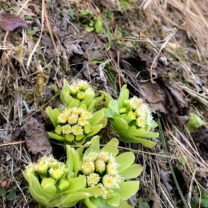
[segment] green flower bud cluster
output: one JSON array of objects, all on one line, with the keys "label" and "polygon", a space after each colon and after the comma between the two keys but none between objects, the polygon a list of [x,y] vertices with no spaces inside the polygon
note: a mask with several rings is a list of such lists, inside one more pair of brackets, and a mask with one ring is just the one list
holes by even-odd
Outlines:
[{"label": "green flower bud cluster", "polygon": [[135,97],[129,98],[129,91],[126,85],[124,85],[121,90],[119,97],[117,100],[110,98],[106,112],[107,117],[112,119],[112,122],[114,130],[120,137],[124,141],[136,143],[140,143],[147,147],[151,148],[155,146],[155,142],[148,139],[150,138],[158,138],[159,134],[153,130],[157,127],[157,123],[153,119],[151,112],[147,104],[144,103],[142,99]]},{"label": "green flower bud cluster", "polygon": [[126,100],[125,101],[121,107],[119,111],[119,114],[120,112],[122,118],[126,118],[127,122],[128,120],[129,125],[133,125],[135,124],[138,128],[142,128],[148,131],[152,129],[153,119],[151,112],[147,104],[144,103],[143,100],[135,96],[130,99]]},{"label": "green flower bud cluster", "polygon": [[87,186],[89,187],[93,187],[97,185],[102,189],[101,196],[105,199],[111,196],[111,190],[114,189],[119,188],[119,184],[121,183],[122,179],[119,174],[117,169],[118,165],[115,161],[115,159],[111,153],[103,151],[95,152],[91,151],[90,153],[84,155],[83,158],[81,169],[83,174],[87,177]]},{"label": "green flower bud cluster", "polygon": [[92,89],[87,81],[81,80],[79,80],[67,86],[65,90],[65,93],[71,96],[76,99],[80,100],[81,101],[85,99],[89,94],[93,94],[91,95],[95,96],[94,90]]},{"label": "green flower bud cluster", "polygon": [[[36,174],[40,180],[40,182],[41,186],[44,191],[49,193],[54,194],[61,191],[65,190],[69,186],[69,182],[65,180],[65,176],[67,172],[67,169],[65,164],[61,162],[58,161],[52,157],[50,157],[44,156],[37,161],[37,163],[31,165],[34,172],[35,176]],[[27,168],[31,168],[31,166],[27,166],[29,167],[25,167],[27,172]]]},{"label": "green flower bud cluster", "polygon": [[55,129],[55,133],[59,135],[62,135],[67,141],[71,142],[75,140],[77,142],[82,140],[85,136],[91,132],[91,126],[89,122],[89,120],[92,116],[93,115],[89,112],[81,108],[73,107],[75,108],[67,108],[58,115],[58,124]]},{"label": "green flower bud cluster", "polygon": [[[50,138],[70,144],[79,144],[79,149],[66,144],[66,149],[67,159],[65,164],[58,161],[51,157],[43,157],[35,164],[31,164],[27,166],[24,172],[24,176],[28,183],[31,194],[36,201],[47,207],[74,207],[78,202],[82,201],[88,208],[109,207],[120,207],[123,201],[127,200],[131,197],[138,191],[140,182],[136,179],[141,174],[142,168],[139,164],[134,164],[135,156],[133,152],[124,152],[119,155],[118,140],[114,138],[101,147],[100,142],[100,138],[97,134],[107,125],[108,117],[112,122],[112,127],[119,137],[125,141],[136,143],[140,143],[149,148],[154,147],[155,142],[148,139],[158,137],[158,133],[152,131],[156,126],[148,106],[140,99],[136,97],[129,98],[129,92],[126,86],[123,86],[119,97],[116,101],[105,93],[101,93],[101,96],[96,96],[93,90],[86,81],[79,80],[70,85],[65,80],[60,96],[62,103],[58,108],[47,107],[46,111],[53,125],[53,132],[47,132]],[[107,102],[107,108],[98,109],[102,104]],[[80,145],[88,141],[85,145]]]},{"label": "green flower bud cluster", "polygon": [[35,163],[29,164],[25,169],[23,174],[28,183],[31,194],[35,200],[46,207],[74,207],[77,203],[81,201],[89,208],[93,207],[98,208],[98,204],[102,204],[102,207],[120,207],[121,203],[135,194],[139,188],[139,181],[136,179],[142,171],[141,165],[134,163],[135,159],[135,156],[133,152],[126,152],[119,154],[118,145],[118,140],[114,138],[112,139],[100,149],[100,136],[96,136],[91,139],[90,145],[87,147],[81,147],[77,149],[69,145],[66,145],[66,149],[67,159],[65,164],[56,160],[52,157],[45,156],[41,158]]}]

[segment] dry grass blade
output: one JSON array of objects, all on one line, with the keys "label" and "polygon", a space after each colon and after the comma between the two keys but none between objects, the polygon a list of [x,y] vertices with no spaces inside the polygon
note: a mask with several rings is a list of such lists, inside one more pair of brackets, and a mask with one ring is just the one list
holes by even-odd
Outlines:
[{"label": "dry grass blade", "polygon": [[13,142],[2,144],[0,144],[0,147],[8,146],[13,145],[22,144],[26,142],[24,141],[15,141],[17,142]]},{"label": "dry grass blade", "polygon": [[42,0],[42,6],[41,21],[41,30],[38,40],[35,45],[32,51],[31,52],[26,65],[27,65],[27,68],[29,68],[31,62],[34,54],[38,47],[42,38],[42,36],[44,28],[44,23],[45,11],[44,7],[45,9],[45,0]]}]

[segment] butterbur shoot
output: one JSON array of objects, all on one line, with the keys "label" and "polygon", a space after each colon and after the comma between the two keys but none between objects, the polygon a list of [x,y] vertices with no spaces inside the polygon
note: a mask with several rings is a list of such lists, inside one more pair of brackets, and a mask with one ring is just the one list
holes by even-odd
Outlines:
[{"label": "butterbur shoot", "polygon": [[86,180],[84,176],[74,178],[70,177],[68,168],[65,163],[59,162],[55,159],[51,157],[44,156],[37,161],[37,163],[32,163],[27,166],[26,167],[23,173],[24,177],[28,183],[30,192],[33,198],[40,204],[46,207],[74,207],[79,201],[94,195],[90,194],[90,190],[86,192]]},{"label": "butterbur shoot", "polygon": [[102,148],[100,148],[100,136],[94,136],[91,141],[91,146],[85,150],[82,148],[76,150],[72,147],[68,145],[66,146],[67,152],[67,160],[66,164],[68,168],[71,175],[76,177],[85,176],[86,180],[86,186],[88,190],[94,189],[99,191],[94,192],[94,196],[83,199],[83,203],[89,208],[110,207],[120,207],[121,202],[127,200],[137,192],[139,188],[139,180],[130,180],[137,177],[141,174],[142,170],[142,166],[138,164],[134,164],[135,156],[133,152],[126,152],[119,154],[118,145],[118,140],[114,138],[110,141]]},{"label": "butterbur shoot", "polygon": [[80,21],[84,24],[87,31],[88,32],[95,32],[99,34],[104,32],[104,29],[102,20],[100,16],[96,15],[91,11],[90,10],[86,10],[82,9],[81,11],[80,9],[81,18],[82,20]]},{"label": "butterbur shoot", "polygon": [[107,125],[107,120],[104,113],[104,110],[100,110],[93,113],[88,111],[89,110],[77,107],[69,108],[65,108],[61,110],[57,108],[53,109],[50,107],[46,107],[46,111],[54,127],[54,131],[52,132],[48,132],[48,136],[53,139],[61,141],[68,143],[72,143],[81,144],[92,137],[96,134],[103,128]]},{"label": "butterbur shoot", "polygon": [[189,118],[188,123],[186,125],[187,129],[191,132],[194,132],[195,131],[202,126],[206,124],[206,122],[202,120],[199,116],[195,114],[191,114]]},{"label": "butterbur shoot", "polygon": [[133,152],[126,152],[119,154],[118,145],[118,139],[113,139],[101,148],[100,147],[100,136],[94,136],[91,141],[91,145],[87,148],[81,147],[77,149],[74,148],[69,145],[66,146],[67,158],[66,163],[59,162],[52,157],[45,156],[38,160],[37,163],[32,163],[27,166],[26,167],[23,174],[29,186],[29,189],[32,196],[37,202],[46,207],[73,207],[79,202],[84,203],[89,208],[112,207],[120,207],[121,203],[127,200],[137,192],[139,188],[139,181],[135,179],[142,173],[142,167],[138,164],[134,164],[135,156]]},{"label": "butterbur shoot", "polygon": [[89,111],[91,112],[95,111],[96,108],[100,101],[101,102],[103,100],[104,96],[105,95],[97,96],[94,90],[89,84],[87,81],[81,80],[74,81],[72,84],[69,84],[65,79],[64,81],[63,88],[62,88],[60,97],[64,105],[69,108],[74,107],[80,107],[80,106],[85,108]]},{"label": "butterbur shoot", "polygon": [[147,104],[145,104],[143,100],[135,96],[129,99],[129,92],[125,84],[121,90],[118,100],[110,99],[108,106],[106,110],[106,116],[112,119],[113,127],[115,131],[120,137],[124,141],[135,143],[140,143],[147,147],[151,148],[155,146],[155,142],[148,139],[152,138],[156,138],[160,135],[153,130],[157,127],[157,123],[153,119],[151,112]]}]

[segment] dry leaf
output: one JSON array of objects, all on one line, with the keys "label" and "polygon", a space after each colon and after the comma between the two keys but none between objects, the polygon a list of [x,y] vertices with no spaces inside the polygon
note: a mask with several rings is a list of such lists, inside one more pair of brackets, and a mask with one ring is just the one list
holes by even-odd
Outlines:
[{"label": "dry leaf", "polygon": [[165,103],[166,95],[164,91],[160,88],[159,84],[155,83],[148,82],[143,84],[142,83],[141,87],[144,93],[146,101],[148,102],[150,106],[152,111],[156,112],[157,111],[164,113],[168,113],[167,112],[165,108]]},{"label": "dry leaf", "polygon": [[25,139],[28,150],[34,154],[47,155],[51,153],[52,149],[51,145],[45,133],[44,126],[34,118],[32,116],[27,122],[23,128],[25,132]]},{"label": "dry leaf", "polygon": [[19,17],[15,15],[12,15],[7,13],[0,16],[0,26],[3,30],[8,31],[13,31],[18,28],[22,28],[27,29],[28,27],[27,23],[24,21],[26,20],[24,20]]},{"label": "dry leaf", "polygon": [[189,109],[189,104],[183,92],[177,87],[175,83],[164,82],[160,81],[161,82],[155,83],[147,82],[141,85],[142,91],[143,89],[144,98],[148,103],[153,111],[158,111],[167,114],[171,115],[171,117],[175,117],[180,124],[184,124],[186,123],[188,119]]}]

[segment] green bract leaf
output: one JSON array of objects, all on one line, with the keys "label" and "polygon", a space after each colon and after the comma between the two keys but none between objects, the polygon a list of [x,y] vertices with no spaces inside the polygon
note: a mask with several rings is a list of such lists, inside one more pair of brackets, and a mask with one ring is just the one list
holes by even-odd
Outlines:
[{"label": "green bract leaf", "polygon": [[156,132],[152,132],[146,131],[142,129],[137,129],[133,126],[129,128],[127,134],[131,136],[141,137],[146,138],[144,137],[149,138],[158,138],[159,136],[160,135]]},{"label": "green bract leaf", "polygon": [[91,152],[93,152],[91,151],[98,152],[100,149],[100,136],[94,136],[91,140],[91,144],[89,148],[86,148],[88,149],[84,152],[87,153],[87,154]]},{"label": "green bract leaf", "polygon": [[64,141],[65,140],[64,137],[63,137],[51,132],[47,132],[48,137],[59,141]]},{"label": "green bract leaf", "polygon": [[119,117],[115,117],[114,120],[114,126],[116,130],[122,137],[126,136],[126,133],[129,128],[128,123],[123,119]]},{"label": "green bract leaf", "polygon": [[127,137],[129,142],[136,143],[138,143],[144,145],[145,147],[152,148],[155,146],[155,142],[154,142],[150,140],[145,139],[133,136],[129,136]]},{"label": "green bract leaf", "polygon": [[130,181],[126,182],[122,182],[120,185],[120,188],[115,191],[120,195],[121,200],[126,200],[128,199],[135,194],[136,194],[136,193],[139,189],[139,183],[140,185],[139,181]]},{"label": "green bract leaf", "polygon": [[111,111],[112,116],[114,116],[118,114],[119,114],[119,106],[117,101],[112,99],[109,103],[109,108]]},{"label": "green bract leaf", "polygon": [[120,203],[120,194],[116,193],[114,193],[114,196],[106,200],[106,203],[114,207],[119,207]]},{"label": "green bract leaf", "polygon": [[92,117],[92,118],[89,119],[90,123],[90,124],[95,125],[100,123],[104,120],[102,119],[105,118],[104,110],[100,110],[96,112],[95,112]]},{"label": "green bract leaf", "polygon": [[91,137],[98,133],[103,127],[103,125],[101,124],[97,124],[99,125],[92,126],[92,129],[89,135],[87,135],[87,137]]},{"label": "green bract leaf", "polygon": [[107,117],[112,119],[113,128],[123,141],[131,142],[136,143],[140,143],[147,147],[152,148],[156,143],[152,141],[146,139],[148,138],[155,138],[160,137],[158,133],[154,132],[154,129],[157,125],[153,119],[149,107],[143,101],[143,100],[136,97],[135,96],[129,99],[129,92],[125,84],[120,93],[118,100],[111,99],[108,104],[108,108],[104,110]]},{"label": "green bract leaf", "polygon": [[89,208],[101,208],[101,207],[105,208],[109,208],[103,199],[99,198],[95,198],[93,197],[91,198],[87,201],[85,201],[86,206]]},{"label": "green bract leaf", "polygon": [[143,169],[141,165],[137,164],[132,164],[129,168],[125,170],[120,172],[121,177],[124,179],[129,179],[138,177],[141,173]]},{"label": "green bract leaf", "polygon": [[128,90],[126,85],[123,85],[123,86],[120,93],[118,100],[118,105],[120,109],[125,101],[126,100],[130,99],[129,98],[129,90]]},{"label": "green bract leaf", "polygon": [[86,192],[83,192],[79,191],[81,192],[76,192],[68,194],[63,198],[62,199],[61,203],[60,203],[59,207],[63,206],[66,207],[72,207],[79,201],[89,197],[90,195],[90,194]]},{"label": "green bract leaf", "polygon": [[119,143],[117,139],[115,138],[114,138],[106,144],[102,149],[104,151],[112,153],[113,156],[116,156],[117,155],[119,151],[118,150],[118,143]]},{"label": "green bract leaf", "polygon": [[76,190],[84,189],[86,186],[86,177],[82,175],[81,176],[74,178],[72,178],[69,180],[70,184],[69,188],[69,192],[78,191]]},{"label": "green bract leaf", "polygon": [[28,183],[30,192],[33,198],[41,204],[44,205],[48,205],[50,200],[51,198],[52,200],[52,195],[48,193],[47,193],[42,189],[38,180],[32,172],[27,174],[24,174],[24,176]]},{"label": "green bract leaf", "polygon": [[132,165],[135,159],[135,156],[133,152],[127,152],[123,153],[116,157],[116,161],[119,165],[118,169],[120,173],[121,172],[125,170]]},{"label": "green bract leaf", "polygon": [[94,204],[95,203],[91,202],[92,201],[88,198],[87,197],[84,201],[85,205],[89,208],[97,208],[96,204],[95,206]]},{"label": "green bract leaf", "polygon": [[54,126],[58,125],[57,124],[57,119],[60,112],[59,111],[57,108],[53,109],[50,107],[52,106],[48,106],[46,109],[46,113],[47,113],[50,119]]},{"label": "green bract leaf", "polygon": [[68,145],[66,147],[67,158],[66,165],[68,169],[68,173],[69,177],[73,177],[75,174],[75,169],[76,169],[77,172],[77,169],[74,167],[76,167],[76,164],[74,163],[79,163],[79,161],[77,161],[77,156],[74,156],[75,152],[74,154],[75,151],[74,148],[73,148]]}]

